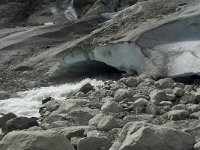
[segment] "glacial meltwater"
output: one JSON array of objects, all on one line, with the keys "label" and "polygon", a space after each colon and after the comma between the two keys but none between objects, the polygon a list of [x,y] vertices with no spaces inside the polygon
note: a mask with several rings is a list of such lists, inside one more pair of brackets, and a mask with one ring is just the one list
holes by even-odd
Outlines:
[{"label": "glacial meltwater", "polygon": [[5,100],[0,101],[0,113],[7,113],[11,112],[17,115],[18,116],[34,117],[38,117],[40,116],[39,112],[39,108],[41,104],[43,99],[50,97],[54,98],[56,100],[62,100],[66,99],[67,96],[74,92],[78,91],[80,88],[82,86],[87,83],[91,83],[94,87],[97,87],[103,84],[103,81],[94,79],[85,79],[81,81],[76,83],[68,83],[56,86],[44,87],[39,88],[30,90],[29,91],[19,92],[17,93],[18,97],[16,98],[12,98]]}]

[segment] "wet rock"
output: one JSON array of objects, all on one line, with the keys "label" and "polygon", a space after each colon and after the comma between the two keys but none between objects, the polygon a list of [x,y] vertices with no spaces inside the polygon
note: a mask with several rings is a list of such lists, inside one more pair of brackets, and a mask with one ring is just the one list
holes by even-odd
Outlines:
[{"label": "wet rock", "polygon": [[42,100],[42,104],[44,104],[54,99],[51,97],[47,97],[49,98],[46,98]]},{"label": "wet rock", "polygon": [[80,139],[77,145],[77,150],[108,150],[110,148],[111,144],[110,140],[106,137],[88,137]]},{"label": "wet rock", "polygon": [[106,102],[102,105],[101,110],[105,112],[116,113],[124,111],[123,110],[123,108],[119,103],[111,101],[108,101]]},{"label": "wet rock", "polygon": [[6,122],[2,128],[2,131],[5,133],[10,132],[14,130],[20,130],[27,129],[34,126],[39,126],[38,122],[37,122],[36,118],[30,118],[22,117],[19,117],[11,119],[10,120]]},{"label": "wet rock", "polygon": [[38,149],[45,150],[64,150],[62,149],[70,150],[74,150],[74,149],[70,143],[66,138],[65,136],[52,131],[47,131],[17,131],[11,132],[4,136],[4,137],[0,143],[0,149],[3,150],[26,150],[24,149],[31,150],[40,150]]},{"label": "wet rock", "polygon": [[183,120],[187,119],[190,115],[188,111],[184,110],[173,110],[169,112],[168,113],[168,119],[173,120]]},{"label": "wet rock", "polygon": [[175,83],[174,84],[174,88],[179,88],[184,89],[185,87],[185,85],[183,83],[177,82]]},{"label": "wet rock", "polygon": [[18,117],[16,115],[12,113],[9,113],[5,115],[0,118],[0,128],[2,128],[8,120]]},{"label": "wet rock", "polygon": [[173,88],[174,84],[175,83],[173,79],[169,78],[164,78],[166,79],[161,79],[156,82],[155,81],[155,86],[161,89]]},{"label": "wet rock", "polygon": [[84,92],[82,93],[86,94],[92,90],[94,90],[94,87],[89,83],[88,83],[84,85],[79,89],[79,92]]},{"label": "wet rock", "polygon": [[120,126],[116,119],[112,116],[107,116],[103,118],[102,118],[98,124],[97,126],[99,130],[104,131],[109,131],[113,129],[113,128],[117,128],[120,127]]},{"label": "wet rock", "polygon": [[162,148],[162,150],[188,150],[193,148],[195,141],[193,137],[186,133],[171,129],[167,128],[160,127],[156,126],[148,126],[146,127],[144,126],[135,132],[131,132],[129,131],[123,143],[120,147],[120,150],[131,150],[135,149],[146,150],[160,150],[161,146]]}]

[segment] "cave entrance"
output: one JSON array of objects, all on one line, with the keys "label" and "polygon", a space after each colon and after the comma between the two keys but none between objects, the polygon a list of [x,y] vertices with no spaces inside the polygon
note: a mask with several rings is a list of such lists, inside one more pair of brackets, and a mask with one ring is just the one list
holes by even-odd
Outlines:
[{"label": "cave entrance", "polygon": [[96,78],[104,80],[107,79],[117,80],[117,79],[121,78],[122,74],[126,72],[122,71],[121,71],[117,69],[102,62],[93,60],[87,60],[85,61],[78,62],[70,65],[60,67],[55,76],[54,78],[53,76],[53,80],[59,82],[66,82],[75,81],[87,78]]}]

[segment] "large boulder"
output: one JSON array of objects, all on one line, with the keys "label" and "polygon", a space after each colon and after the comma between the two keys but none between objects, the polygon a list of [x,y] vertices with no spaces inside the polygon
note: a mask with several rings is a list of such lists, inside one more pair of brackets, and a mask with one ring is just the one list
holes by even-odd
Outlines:
[{"label": "large boulder", "polygon": [[4,136],[4,137],[0,143],[0,149],[3,150],[46,150],[74,150],[74,149],[68,140],[64,135],[56,133],[56,132],[46,130],[48,131],[15,131],[11,132]]},{"label": "large boulder", "polygon": [[111,141],[106,137],[85,137],[87,138],[83,138],[78,141],[77,150],[107,150],[109,149],[111,145]]},{"label": "large boulder", "polygon": [[193,137],[187,133],[172,129],[151,125],[147,125],[147,123],[144,127],[144,123],[130,123],[125,126],[124,127],[120,134],[118,139],[113,145],[110,150],[158,150],[162,149],[163,150],[192,150],[195,143],[195,141]]}]

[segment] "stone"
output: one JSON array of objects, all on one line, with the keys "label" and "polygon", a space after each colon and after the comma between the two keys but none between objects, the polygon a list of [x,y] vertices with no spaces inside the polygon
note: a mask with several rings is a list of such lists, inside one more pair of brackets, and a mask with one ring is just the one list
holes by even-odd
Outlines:
[{"label": "stone", "polygon": [[100,113],[101,114],[98,114],[89,120],[88,124],[93,126],[97,126],[98,124],[101,120],[101,119],[105,117],[105,115]]},{"label": "stone", "polygon": [[177,96],[176,97],[180,98],[181,97],[183,96],[185,92],[184,89],[176,87],[175,89],[174,87],[173,94]]},{"label": "stone", "polygon": [[111,145],[111,141],[106,137],[87,137],[80,139],[78,142],[77,146],[77,150],[109,150],[109,149]]},{"label": "stone", "polygon": [[84,85],[79,89],[79,92],[84,92],[82,93],[86,94],[92,90],[94,90],[94,87],[89,83],[88,83]]},{"label": "stone", "polygon": [[188,111],[184,110],[173,110],[169,112],[168,113],[168,119],[173,120],[183,120],[187,119],[190,115]]},{"label": "stone", "polygon": [[113,128],[117,128],[120,127],[120,126],[116,119],[112,116],[107,116],[103,118],[102,118],[98,124],[97,126],[100,131],[107,131],[107,132],[113,129]]},{"label": "stone", "polygon": [[150,114],[152,114],[157,115],[159,112],[158,108],[155,104],[151,102],[152,103],[148,103],[148,105],[146,107],[145,113]]},{"label": "stone", "polygon": [[179,88],[184,89],[185,87],[185,85],[184,84],[179,82],[175,82],[174,84],[174,88]]},{"label": "stone", "polygon": [[16,115],[12,113],[7,113],[9,114],[6,114],[0,118],[0,128],[2,128],[8,120],[18,117]]},{"label": "stone", "polygon": [[155,90],[150,93],[150,97],[151,101],[156,101],[158,103],[162,101],[163,101],[167,100],[167,96],[165,92],[162,90]]},{"label": "stone", "polygon": [[193,149],[193,148],[195,141],[193,137],[187,133],[172,129],[156,126],[144,126],[135,132],[131,132],[129,131],[127,135],[119,149],[120,150],[146,150],[161,150],[159,149],[166,150],[189,150]]},{"label": "stone", "polygon": [[178,104],[174,106],[173,105],[172,110],[187,110],[187,108],[185,104]]},{"label": "stone", "polygon": [[102,105],[101,110],[105,112],[116,113],[122,112],[123,110],[123,108],[119,103],[111,101],[108,101],[106,102]]},{"label": "stone", "polygon": [[166,79],[161,79],[156,82],[155,81],[155,86],[161,89],[173,88],[174,87],[174,83],[175,83],[173,79],[169,78],[164,78]]},{"label": "stone", "polygon": [[18,117],[16,118],[14,118],[7,121],[2,128],[2,131],[5,133],[10,132],[14,130],[20,130],[27,129],[34,126],[39,126],[39,125],[36,119],[34,118]]},{"label": "stone", "polygon": [[187,104],[192,103],[192,105],[195,101],[195,96],[193,94],[189,93],[185,93],[184,96],[181,97],[179,103],[183,104]]},{"label": "stone", "polygon": [[173,94],[166,94],[166,100],[169,101],[174,102],[176,100],[176,96]]},{"label": "stone", "polygon": [[55,132],[47,130],[48,131],[15,131],[11,132],[4,136],[4,137],[0,143],[0,149],[3,150],[46,150],[74,150],[73,146],[71,145],[69,141],[65,136]]},{"label": "stone", "polygon": [[69,139],[73,138],[74,137],[83,137],[86,133],[87,135],[87,131],[89,132],[90,130],[94,130],[95,128],[91,126],[72,126],[68,127],[62,127],[50,129],[58,133],[63,135]]},{"label": "stone", "polygon": [[173,106],[173,103],[170,101],[163,101],[159,103],[161,106]]},{"label": "stone", "polygon": [[194,150],[200,150],[200,142],[199,142],[194,145]]},{"label": "stone", "polygon": [[139,79],[134,77],[129,77],[127,78],[121,78],[123,79],[119,80],[125,84],[130,87],[134,87],[138,85],[139,83]]},{"label": "stone", "polygon": [[131,98],[131,96],[132,96],[130,91],[126,89],[120,89],[116,91],[114,96],[114,100],[118,102],[122,101],[127,98]]},{"label": "stone", "polygon": [[194,104],[189,104],[191,105],[187,105],[187,108],[190,113],[199,112],[200,110],[200,105]]},{"label": "stone", "polygon": [[200,112],[195,112],[191,114],[190,117],[192,119],[200,119]]},{"label": "stone", "polygon": [[49,98],[46,98],[42,100],[42,104],[44,104],[48,102],[53,100],[53,98],[51,97],[47,97]]},{"label": "stone", "polygon": [[100,131],[96,130],[91,130],[93,131],[89,131],[87,134],[87,137],[102,137],[103,135],[104,134]]},{"label": "stone", "polygon": [[143,98],[140,98],[134,102],[133,105],[135,107],[146,107],[149,102],[149,101]]}]

